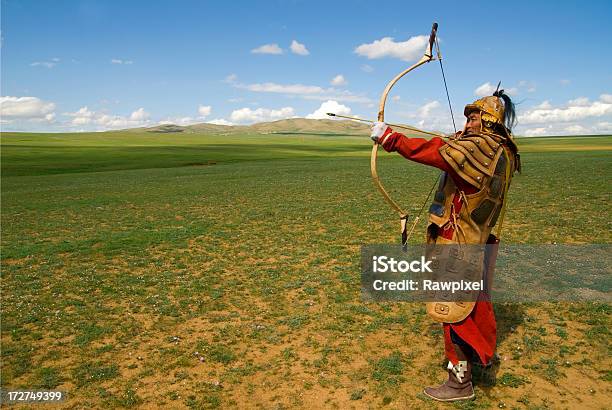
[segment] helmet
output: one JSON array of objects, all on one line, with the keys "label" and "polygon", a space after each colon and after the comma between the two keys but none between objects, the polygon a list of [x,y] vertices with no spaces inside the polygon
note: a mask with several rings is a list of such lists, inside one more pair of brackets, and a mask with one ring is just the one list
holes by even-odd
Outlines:
[{"label": "helmet", "polygon": [[506,107],[505,103],[509,105],[509,116],[514,119],[514,105],[508,96],[504,94],[503,90],[499,90],[494,93],[494,95],[481,98],[465,106],[464,113],[466,117],[473,112],[479,112],[481,115],[481,132],[489,134],[501,135],[505,140],[512,150],[517,154],[518,148],[515,143],[510,129],[506,126],[505,122],[507,121],[505,113]]},{"label": "helmet", "polygon": [[464,111],[464,115],[467,116],[472,112],[477,111],[481,113],[481,120],[485,128],[492,128],[494,124],[504,125],[504,105],[498,96],[488,96],[477,100],[470,104],[466,105]]}]

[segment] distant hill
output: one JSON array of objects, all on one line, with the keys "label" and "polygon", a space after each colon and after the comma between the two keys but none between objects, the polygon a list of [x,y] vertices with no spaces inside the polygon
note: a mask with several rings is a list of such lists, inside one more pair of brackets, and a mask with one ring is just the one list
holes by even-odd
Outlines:
[{"label": "distant hill", "polygon": [[157,133],[198,133],[221,134],[246,133],[265,134],[321,134],[362,135],[369,132],[369,126],[368,124],[347,120],[315,119],[295,118],[281,120],[270,122],[264,122],[246,126],[231,126],[203,123],[186,126],[181,126],[173,124],[166,124],[145,128],[135,128],[123,131],[143,131]]},{"label": "distant hill", "polygon": [[324,133],[347,134],[362,134],[369,132],[369,125],[364,123],[360,123],[356,121],[344,120],[321,119],[317,120],[313,119],[296,118],[294,119],[288,119],[271,122],[258,123],[247,127],[248,130],[259,133]]}]

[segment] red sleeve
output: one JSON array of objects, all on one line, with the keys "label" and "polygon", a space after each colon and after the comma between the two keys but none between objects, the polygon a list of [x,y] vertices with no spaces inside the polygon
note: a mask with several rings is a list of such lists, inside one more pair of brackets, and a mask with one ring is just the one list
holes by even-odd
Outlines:
[{"label": "red sleeve", "polygon": [[438,168],[444,171],[452,173],[452,169],[448,163],[442,157],[439,150],[445,143],[441,138],[435,137],[430,140],[419,138],[409,138],[402,134],[397,132],[392,132],[382,138],[382,147],[388,152],[396,151],[406,158],[413,161]]},{"label": "red sleeve", "polygon": [[448,173],[455,182],[457,186],[468,194],[474,193],[479,190],[460,177],[448,163],[444,159],[439,151],[440,147],[446,144],[441,138],[435,137],[429,140],[422,138],[410,138],[398,132],[394,132],[390,129],[380,139],[382,147],[388,152],[396,151],[406,158],[413,161],[438,168]]}]

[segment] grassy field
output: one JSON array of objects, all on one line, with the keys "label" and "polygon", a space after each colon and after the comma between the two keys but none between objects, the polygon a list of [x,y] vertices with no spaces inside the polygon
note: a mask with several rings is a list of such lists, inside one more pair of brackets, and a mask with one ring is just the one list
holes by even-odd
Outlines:
[{"label": "grassy field", "polygon": [[[360,301],[359,270],[360,244],[397,242],[397,221],[370,181],[368,137],[293,134],[220,136],[136,133],[57,134],[2,134],[2,388],[61,389],[70,395],[63,408],[294,408],[444,408],[420,395],[421,388],[444,380],[442,330],[428,319],[423,306],[412,304],[365,304]],[[496,304],[501,365],[496,387],[477,387],[477,400],[449,407],[477,409],[607,408],[611,392],[610,305],[594,303]],[[609,178],[612,174],[612,137],[519,139],[524,170],[513,182],[503,241],[509,243],[611,243]],[[403,205],[414,211],[420,206],[438,171],[381,153],[380,175]]]}]

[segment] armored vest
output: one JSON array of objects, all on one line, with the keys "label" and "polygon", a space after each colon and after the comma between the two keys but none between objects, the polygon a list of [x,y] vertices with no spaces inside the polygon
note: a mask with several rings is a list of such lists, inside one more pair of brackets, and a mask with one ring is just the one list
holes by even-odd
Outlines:
[{"label": "armored vest", "polygon": [[[486,243],[490,233],[497,221],[503,208],[504,194],[516,168],[516,158],[513,150],[503,144],[504,139],[497,134],[468,134],[452,140],[440,148],[441,155],[459,176],[479,190],[474,194],[466,194],[458,189],[453,180],[447,173],[443,174],[429,211],[429,222],[441,228],[451,222],[455,227],[453,238],[449,243],[476,244]],[[461,196],[462,205],[458,215],[454,216],[453,199],[456,194]],[[428,243],[436,242],[437,238],[433,237],[429,228],[428,233]]]},{"label": "armored vest", "polygon": [[[493,134],[478,133],[465,135],[451,140],[440,148],[441,155],[458,175],[479,190],[471,194],[460,191],[451,177],[445,172],[442,177],[439,186],[429,210],[429,220],[430,224],[427,235],[427,242],[433,246],[459,244],[482,245],[487,243],[489,236],[503,209],[504,197],[507,192],[513,173],[519,166],[518,155],[515,150],[504,144],[506,138]],[[457,273],[457,279],[483,279],[487,259],[491,257],[483,247],[474,246],[459,250],[455,247],[441,246],[432,250],[441,254],[437,258],[441,266],[441,274],[448,276]],[[428,314],[436,321],[451,323],[459,322],[469,315],[475,304],[475,299],[452,301],[443,292],[436,295],[426,306]],[[451,240],[435,235],[439,229],[431,229],[435,226],[441,228],[450,223],[455,230]],[[462,204],[458,214],[454,208],[453,199],[458,194]]]}]

